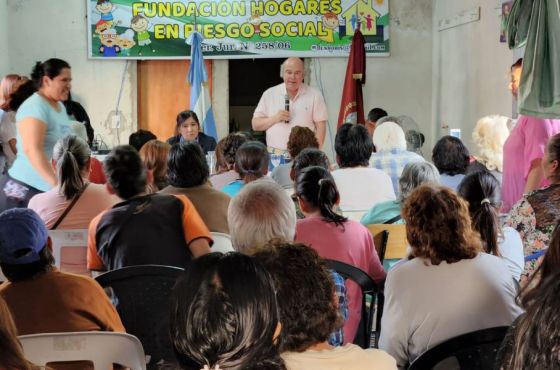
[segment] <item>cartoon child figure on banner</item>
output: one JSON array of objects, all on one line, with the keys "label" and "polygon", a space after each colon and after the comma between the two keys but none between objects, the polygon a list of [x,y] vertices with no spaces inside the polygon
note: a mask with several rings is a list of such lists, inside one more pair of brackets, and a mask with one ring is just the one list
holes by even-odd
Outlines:
[{"label": "cartoon child figure on banner", "polygon": [[142,55],[142,50],[144,46],[148,46],[154,54],[156,50],[151,46],[151,42],[150,35],[148,31],[150,24],[147,18],[140,14],[138,14],[132,18],[131,23],[131,28],[136,32],[137,38],[137,43],[140,48],[138,55]]},{"label": "cartoon child figure on banner", "polygon": [[109,24],[109,28],[110,27],[114,24],[113,12],[116,8],[116,6],[109,0],[97,0],[97,3],[95,7],[96,11],[101,15],[101,19]]},{"label": "cartoon child figure on banner", "polygon": [[96,24],[95,33],[94,37],[100,37],[100,34],[106,30],[110,29],[111,27],[109,23],[103,20],[99,20]]},{"label": "cartoon child figure on banner", "polygon": [[117,35],[116,30],[111,28],[101,32],[100,37],[101,46],[99,48],[99,52],[105,57],[116,57],[121,50],[121,49],[117,44]]},{"label": "cartoon child figure on banner", "polygon": [[134,31],[131,29],[127,29],[124,33],[118,36],[117,40],[117,44],[121,49],[121,55],[126,56],[130,56],[130,49],[136,45],[136,43],[134,40]]},{"label": "cartoon child figure on banner", "polygon": [[260,36],[260,31],[261,33],[260,26],[262,22],[261,14],[257,11],[254,11],[249,19],[249,22],[252,26],[253,24],[254,32],[257,36]]},{"label": "cartoon child figure on banner", "polygon": [[339,24],[338,16],[331,11],[324,13],[322,19],[327,35],[323,36],[319,36],[320,39],[329,43],[334,43],[334,30],[338,28]]}]

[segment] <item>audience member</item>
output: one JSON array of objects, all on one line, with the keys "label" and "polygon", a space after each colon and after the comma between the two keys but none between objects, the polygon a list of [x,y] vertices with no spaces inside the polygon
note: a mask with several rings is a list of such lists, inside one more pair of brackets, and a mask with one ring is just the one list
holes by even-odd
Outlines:
[{"label": "audience member", "polygon": [[[371,234],[367,228],[355,221],[350,220],[336,213],[333,209],[339,199],[339,194],[331,174],[326,170],[320,167],[308,167],[299,172],[295,185],[295,194],[297,195],[300,207],[306,219],[298,220],[296,230],[296,240],[309,245],[318,252],[321,257],[341,261],[359,268],[371,276],[377,283],[381,284],[386,276],[376,251]],[[356,334],[361,316],[361,288],[351,280],[346,282],[349,303],[349,317],[344,326],[345,342],[352,342]]]},{"label": "audience member", "polygon": [[386,121],[377,126],[373,136],[373,142],[376,152],[372,153],[369,163],[371,167],[376,168],[383,171],[390,176],[393,184],[393,188],[397,197],[399,193],[398,183],[404,167],[408,162],[424,162],[424,158],[417,154],[406,150],[406,141],[403,129],[396,123],[390,121]]},{"label": "audience member", "polygon": [[0,296],[0,368],[7,370],[39,370],[39,366],[38,368],[25,359],[22,347],[17,337],[17,330],[11,314],[3,298]]},{"label": "audience member", "polygon": [[165,187],[160,193],[169,194],[185,195],[191,201],[210,231],[229,234],[229,229],[227,221],[227,212],[230,201],[230,197],[222,192],[212,188],[208,180],[209,176],[209,168],[204,154],[201,147],[197,143],[189,142],[184,142],[173,146],[169,153],[167,165],[169,186]]},{"label": "audience member", "polygon": [[55,268],[51,242],[44,224],[37,214],[29,209],[11,209],[0,214],[0,266],[8,281],[0,286],[0,296],[4,298],[13,316],[19,335],[42,333],[83,331],[115,331],[124,332],[124,328],[118,315],[102,288],[92,279],[88,277],[60,272]]},{"label": "audience member", "polygon": [[16,116],[19,139],[16,144],[18,154],[7,174],[0,178],[0,211],[6,209],[17,207],[26,207],[29,201],[34,195],[48,190],[57,184],[57,179],[50,163],[53,147],[57,140],[69,133],[69,120],[62,102],[67,98],[71,84],[71,73],[69,63],[59,59],[50,59],[42,63],[37,61],[32,73],[32,78],[35,88],[39,90],[24,101],[18,109]]},{"label": "audience member", "polygon": [[122,201],[93,219],[89,227],[87,265],[90,270],[112,270],[132,265],[153,264],[187,267],[191,259],[210,252],[209,245],[212,241],[209,231],[191,202],[184,195],[146,194],[147,177],[152,175],[146,170],[136,149],[130,146],[116,146],[104,160],[104,169],[107,176],[107,188],[109,193],[117,195]]},{"label": "audience member", "polygon": [[407,151],[416,153],[422,156],[421,149],[425,141],[424,135],[417,128],[417,123],[410,117],[403,115],[397,117],[395,116],[385,116],[381,118],[377,121],[377,127],[383,123],[388,122],[393,122],[400,126],[403,130],[405,135],[406,145],[406,149]]},{"label": "audience member", "polygon": [[130,134],[128,143],[138,151],[140,151],[143,145],[149,141],[153,140],[157,140],[157,137],[151,132],[147,130],[140,129],[135,132],[131,134]]},{"label": "audience member", "polygon": [[239,175],[234,169],[236,153],[240,146],[250,140],[239,132],[230,134],[219,142],[216,148],[216,174],[210,177],[210,181],[215,189],[221,189],[230,183],[239,179]]},{"label": "audience member", "polygon": [[286,369],[278,351],[281,326],[279,319],[278,307],[273,280],[270,275],[254,258],[237,253],[213,253],[194,260],[192,265],[179,279],[174,288],[171,305],[170,334],[177,359],[182,369],[189,370],[211,369],[216,370],[277,370]]},{"label": "audience member", "polygon": [[167,174],[167,160],[169,151],[171,146],[167,143],[157,140],[150,140],[142,146],[139,152],[141,158],[147,170],[151,172],[151,181],[148,181],[146,189],[146,193],[154,193],[162,189],[168,185]]},{"label": "audience member", "polygon": [[470,173],[482,170],[490,171],[495,178],[499,181],[501,191],[503,165],[503,147],[505,142],[509,135],[508,123],[510,119],[504,116],[493,115],[481,118],[477,123],[472,134],[473,142],[477,145],[479,154],[475,158],[477,159],[467,167],[467,173]]},{"label": "audience member", "polygon": [[554,227],[560,218],[560,134],[555,134],[549,141],[546,147],[542,164],[545,177],[551,184],[547,187],[530,192],[524,195],[518,203],[514,205],[507,217],[505,224],[516,229],[519,233],[523,242],[525,261],[524,276],[530,276],[536,268],[540,258],[545,252],[548,247]]},{"label": "audience member", "polygon": [[364,225],[375,224],[385,224],[402,223],[401,212],[402,205],[410,193],[419,186],[425,183],[431,183],[438,184],[440,180],[440,176],[438,170],[432,163],[426,162],[411,162],[406,164],[399,180],[399,194],[397,200],[392,200],[379,203],[374,206],[362,217],[360,222]]},{"label": "audience member", "polygon": [[440,174],[440,183],[456,191],[459,184],[464,178],[470,159],[469,151],[460,139],[452,136],[443,136],[435,145],[432,152],[432,160]]},{"label": "audience member", "polygon": [[[106,179],[103,170],[102,164],[93,154],[90,158],[89,169],[89,173],[87,178],[91,183],[104,185],[106,183]],[[84,124],[76,121],[70,121],[71,133],[86,142],[88,141],[87,132]]]},{"label": "audience member", "polygon": [[386,111],[380,108],[372,108],[368,113],[367,118],[365,124],[366,127],[370,136],[370,138],[373,134],[377,124],[377,121],[382,118],[388,115]]},{"label": "audience member", "polygon": [[519,233],[514,229],[508,226],[502,227],[500,223],[499,210],[501,204],[500,195],[500,185],[498,181],[490,172],[484,171],[479,171],[467,175],[460,184],[458,190],[458,194],[468,202],[472,225],[473,229],[479,233],[481,238],[483,250],[485,252],[503,258],[506,262],[514,278],[519,281],[524,268],[524,264],[523,245]]},{"label": "audience member", "polygon": [[372,153],[373,145],[366,128],[362,125],[355,125],[346,122],[339,128],[335,138],[336,159],[340,169],[331,172],[340,193],[340,208],[343,212],[350,211],[366,211],[379,202],[395,199],[395,195],[390,177],[382,171],[374,168],[369,168],[369,159]]},{"label": "audience member", "polygon": [[[294,126],[291,130],[287,145],[288,153],[292,161],[304,148],[319,148],[319,144],[313,131],[307,127],[299,126]],[[290,176],[290,172],[293,164],[289,162],[287,163],[281,164],[273,169],[271,178],[285,188],[293,188],[293,181]]]},{"label": "audience member", "polygon": [[425,351],[448,339],[469,332],[497,326],[509,325],[522,312],[515,302],[516,287],[506,264],[501,258],[481,252],[482,248],[479,236],[472,228],[467,203],[448,187],[428,185],[422,185],[408,196],[403,206],[402,214],[407,226],[407,238],[411,248],[411,256],[396,265],[389,271],[385,286],[385,300],[379,347],[395,357],[399,368],[403,368]]},{"label": "audience member", "polygon": [[28,207],[36,212],[41,218],[48,229],[87,229],[92,219],[101,212],[111,207],[119,201],[117,197],[108,193],[105,186],[91,183],[87,179],[90,170],[91,152],[86,142],[75,136],[69,135],[57,141],[54,147],[52,159],[58,181],[57,186],[46,192],[34,196],[30,201]]},{"label": "audience member", "polygon": [[200,123],[198,117],[194,111],[188,110],[178,113],[176,120],[175,135],[166,141],[171,145],[173,145],[185,141],[189,142],[193,141],[198,143],[206,154],[210,151],[214,151],[216,147],[216,140],[211,136],[204,134],[201,130]]},{"label": "audience member", "polygon": [[234,181],[223,187],[221,190],[233,198],[246,184],[268,175],[269,155],[266,146],[260,142],[256,141],[248,141],[240,146],[236,153],[234,169],[239,175],[240,179]]},{"label": "audience member", "polygon": [[302,244],[273,243],[251,251],[252,255],[265,267],[272,276],[276,292],[282,326],[281,337],[281,351],[288,370],[327,370],[344,369],[348,370],[371,369],[396,369],[395,360],[383,352],[376,349],[364,349],[350,343],[340,347],[333,347],[327,341],[329,334],[341,327],[342,321],[338,313],[337,303],[333,301],[334,287],[331,276],[324,260],[320,258],[316,251]]}]

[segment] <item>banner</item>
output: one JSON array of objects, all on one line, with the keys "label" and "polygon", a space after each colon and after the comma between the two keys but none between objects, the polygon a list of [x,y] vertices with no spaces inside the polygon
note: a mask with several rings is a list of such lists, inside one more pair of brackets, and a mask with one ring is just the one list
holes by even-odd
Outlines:
[{"label": "banner", "polygon": [[212,59],[308,57],[347,57],[355,30],[359,29],[364,36],[366,56],[389,56],[389,0],[197,0],[193,1],[177,0],[136,1],[132,0],[88,0],[88,18],[89,58],[166,59],[188,59],[191,53],[190,46],[184,42],[195,31],[200,32],[204,38],[202,49],[204,57]]}]

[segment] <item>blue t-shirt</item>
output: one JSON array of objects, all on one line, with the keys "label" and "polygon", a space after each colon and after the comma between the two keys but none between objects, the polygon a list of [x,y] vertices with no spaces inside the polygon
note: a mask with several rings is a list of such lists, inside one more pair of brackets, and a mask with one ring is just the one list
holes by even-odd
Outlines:
[{"label": "blue t-shirt", "polygon": [[[43,149],[44,153],[47,158],[52,158],[53,147],[58,140],[64,136],[71,133],[70,128],[70,122],[63,104],[58,101],[59,110],[58,112],[42,97],[37,93],[35,93],[21,105],[16,114],[16,125],[25,118],[31,117],[39,120],[46,124],[46,130],[43,145]],[[23,149],[22,139],[18,130],[17,137],[17,156],[12,166],[9,171],[9,175],[13,178],[17,180],[41,191],[46,191],[50,189],[51,185],[41,177],[31,164]]]},{"label": "blue t-shirt", "polygon": [[221,188],[221,191],[227,194],[231,197],[233,197],[238,194],[245,184],[243,180],[237,180]]}]

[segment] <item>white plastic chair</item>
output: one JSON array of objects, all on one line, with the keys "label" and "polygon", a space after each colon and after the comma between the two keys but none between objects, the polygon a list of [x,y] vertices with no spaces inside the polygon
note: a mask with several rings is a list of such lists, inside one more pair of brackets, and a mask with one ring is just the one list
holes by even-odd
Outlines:
[{"label": "white plastic chair", "polygon": [[29,361],[39,366],[45,366],[49,363],[53,362],[76,361],[92,361],[94,369],[105,370],[112,369],[114,364],[119,364],[134,370],[146,370],[145,357],[141,343],[135,336],[123,333],[107,332],[69,332],[67,333],[49,333],[25,335],[18,337],[23,347],[25,358]]},{"label": "white plastic chair", "polygon": [[225,253],[235,251],[232,244],[230,235],[224,233],[218,232],[210,232],[214,243],[211,248],[211,252],[220,252]]},{"label": "white plastic chair", "polygon": [[53,255],[55,259],[55,266],[61,271],[91,276],[90,272],[87,269],[87,253],[88,233],[88,229],[79,229],[69,230],[49,230],[48,234],[51,237],[53,249]]}]

